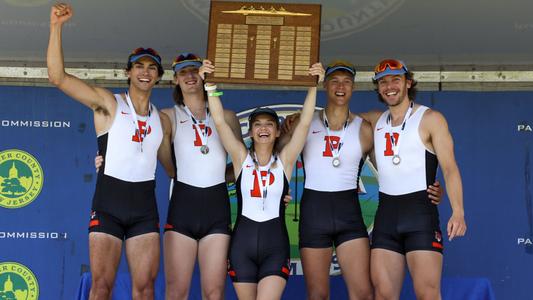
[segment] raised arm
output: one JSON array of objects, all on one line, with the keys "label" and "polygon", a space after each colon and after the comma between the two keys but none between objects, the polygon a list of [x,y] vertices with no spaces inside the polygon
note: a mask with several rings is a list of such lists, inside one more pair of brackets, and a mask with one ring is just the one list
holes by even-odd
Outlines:
[{"label": "raised arm", "polygon": [[[241,166],[245,159],[248,151],[242,141],[242,137],[237,139],[235,132],[227,121],[223,107],[219,97],[219,93],[216,89],[216,85],[212,84],[205,84],[209,87],[208,94],[209,111],[210,112],[223,145],[226,150],[232,159],[235,175],[239,174]],[[204,79],[206,73],[212,73],[215,69],[214,65],[208,60],[204,60],[203,64],[199,71],[201,77]]]},{"label": "raised arm", "polygon": [[[286,175],[289,181],[292,174],[292,170],[298,156],[304,147],[308,132],[313,116],[315,110],[317,91],[317,87],[309,87],[303,107],[299,122],[294,129],[292,136],[280,153],[280,158],[282,159],[284,166]],[[319,63],[315,63],[309,70],[309,75],[318,76],[318,83],[321,83],[324,79],[324,74],[325,72],[323,66]]]},{"label": "raised arm", "polygon": [[73,15],[73,11],[70,5],[60,3],[55,5],[51,8],[50,19],[50,32],[49,43],[47,53],[47,62],[49,81],[60,89],[69,96],[89,107],[94,111],[113,116],[116,103],[112,94],[108,90],[91,86],[79,79],[65,72],[64,65],[64,59],[62,47],[62,32],[63,24],[67,22]]},{"label": "raised arm", "polygon": [[433,110],[428,110],[424,116],[422,127],[429,132],[429,137],[443,173],[446,185],[446,189],[449,197],[452,210],[452,214],[447,225],[448,236],[450,241],[457,236],[463,236],[466,231],[466,224],[464,216],[463,195],[462,183],[460,173],[454,155],[453,140],[448,128],[448,124],[442,114]]}]

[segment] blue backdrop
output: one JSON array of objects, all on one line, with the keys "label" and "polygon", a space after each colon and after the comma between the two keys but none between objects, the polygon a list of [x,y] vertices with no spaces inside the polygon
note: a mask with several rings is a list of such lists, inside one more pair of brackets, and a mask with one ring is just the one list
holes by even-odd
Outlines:
[{"label": "blue backdrop", "polygon": [[[31,295],[38,286],[39,299],[74,299],[82,272],[88,271],[88,253],[87,230],[91,201],[95,183],[94,158],[97,148],[91,111],[54,88],[14,87],[0,87],[0,205],[0,294],[7,292],[6,288]],[[531,281],[533,273],[532,165],[533,157],[533,92],[421,92],[417,101],[442,112],[446,117],[455,140],[456,158],[463,176],[465,209],[468,228],[467,237],[445,243],[444,277],[487,277],[491,282],[498,299],[532,299]],[[292,91],[259,91],[236,90],[224,92],[225,107],[241,112],[259,105],[278,104],[301,104],[305,93]],[[17,155],[15,149],[31,154],[40,164],[43,174],[41,191],[17,199],[17,191],[7,186],[11,179],[18,178],[22,186],[31,186],[27,179],[33,175],[31,184],[38,184],[38,168],[27,155]],[[373,92],[356,92],[350,106],[354,112],[383,108]],[[166,220],[168,186],[163,170],[159,167],[157,191],[160,219]],[[170,89],[155,89],[153,96],[154,103],[160,108],[172,106]],[[441,222],[444,227],[451,213],[447,200],[440,206]],[[318,106],[324,106],[325,95],[320,92]],[[123,261],[120,272],[126,272],[127,268]]]}]

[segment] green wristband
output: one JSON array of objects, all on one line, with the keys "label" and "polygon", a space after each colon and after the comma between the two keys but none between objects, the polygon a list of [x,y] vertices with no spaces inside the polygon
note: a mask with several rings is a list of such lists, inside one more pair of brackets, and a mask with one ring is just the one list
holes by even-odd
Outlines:
[{"label": "green wristband", "polygon": [[223,92],[222,91],[218,91],[216,92],[208,93],[208,96],[213,97],[218,97],[223,95]]}]

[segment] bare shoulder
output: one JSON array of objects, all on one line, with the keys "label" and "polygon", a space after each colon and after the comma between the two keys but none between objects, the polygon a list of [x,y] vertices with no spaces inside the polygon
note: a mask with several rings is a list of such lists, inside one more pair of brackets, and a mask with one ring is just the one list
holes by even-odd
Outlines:
[{"label": "bare shoulder", "polygon": [[361,124],[361,126],[359,136],[360,141],[364,151],[365,155],[369,153],[373,147],[374,139],[372,126],[369,121],[363,120]]},{"label": "bare shoulder", "polygon": [[363,118],[361,125],[361,131],[366,133],[367,132],[373,133],[372,132],[372,127],[371,123],[364,119]]},{"label": "bare shoulder", "polygon": [[365,141],[373,141],[373,130],[372,126],[369,121],[363,120],[361,124],[360,133],[360,138]]},{"label": "bare shoulder", "polygon": [[446,126],[447,128],[447,123],[446,119],[442,113],[433,109],[430,108],[425,111],[422,120],[422,126],[426,125],[432,127],[432,128],[436,126]]},{"label": "bare shoulder", "polygon": [[165,110],[168,110],[166,109],[161,109],[160,111],[161,113],[159,114],[160,118],[163,122],[170,122],[169,112]]},{"label": "bare shoulder", "polygon": [[115,110],[117,103],[115,96],[111,91],[105,88],[97,87],[93,87],[96,95],[102,99],[102,101],[94,101],[91,108],[96,114],[101,113],[105,115],[112,115]]},{"label": "bare shoulder", "polygon": [[164,108],[160,110],[163,114],[163,115],[167,116],[170,120],[173,120],[174,118],[174,108],[172,107],[168,108]]}]

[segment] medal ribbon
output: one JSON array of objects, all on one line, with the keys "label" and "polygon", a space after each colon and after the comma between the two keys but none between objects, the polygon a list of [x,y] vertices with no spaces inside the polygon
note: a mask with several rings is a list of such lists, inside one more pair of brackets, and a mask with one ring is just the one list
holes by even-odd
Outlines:
[{"label": "medal ribbon", "polygon": [[277,160],[277,156],[273,156],[270,160],[267,166],[268,166],[267,174],[265,182],[265,184],[263,184],[263,178],[261,174],[261,172],[259,168],[259,165],[255,152],[254,152],[252,157],[257,175],[258,177],[258,182],[260,189],[261,196],[263,203],[263,211],[265,208],[265,201],[267,197],[268,191],[268,186],[270,182],[271,168],[272,164],[276,162]]},{"label": "medal ribbon", "polygon": [[[399,157],[400,143],[402,139],[400,139],[400,134],[398,135],[398,139],[396,142],[394,136],[392,129],[392,119],[391,114],[389,109],[389,114],[387,118],[387,124],[389,128],[389,134],[391,142],[392,149],[394,154],[392,155]],[[414,102],[412,101],[411,101],[408,109],[404,117],[404,119],[402,123],[400,132],[403,132],[405,128],[407,120],[409,119],[412,112],[414,106]]]},{"label": "medal ribbon", "polygon": [[135,128],[136,135],[139,139],[140,147],[142,153],[143,151],[143,141],[146,137],[148,133],[149,127],[149,121],[151,114],[152,107],[150,101],[149,104],[149,109],[147,118],[145,124],[146,129],[142,135],[141,134],[141,129],[134,106],[128,92],[126,92],[125,95],[130,111]]},{"label": "medal ribbon", "polygon": [[338,146],[335,150],[331,141],[331,135],[330,131],[329,124],[326,113],[326,109],[324,109],[323,112],[323,122],[327,132],[328,138],[329,136],[328,143],[328,144],[332,153],[333,159],[337,158],[340,156],[340,152],[343,144],[343,140],[345,135],[347,126],[348,126],[349,116],[350,112],[348,110],[348,114],[345,122],[343,126],[342,133],[339,139]]},{"label": "medal ribbon", "polygon": [[[209,120],[210,114],[209,109],[206,105],[206,117],[204,122],[200,121],[197,121],[190,110],[186,105],[184,105],[184,109],[187,114],[191,119],[196,130],[199,134],[202,145],[203,146],[207,146],[208,142],[208,138]],[[203,124],[201,123],[205,124],[204,130],[201,129],[200,124]]]}]

